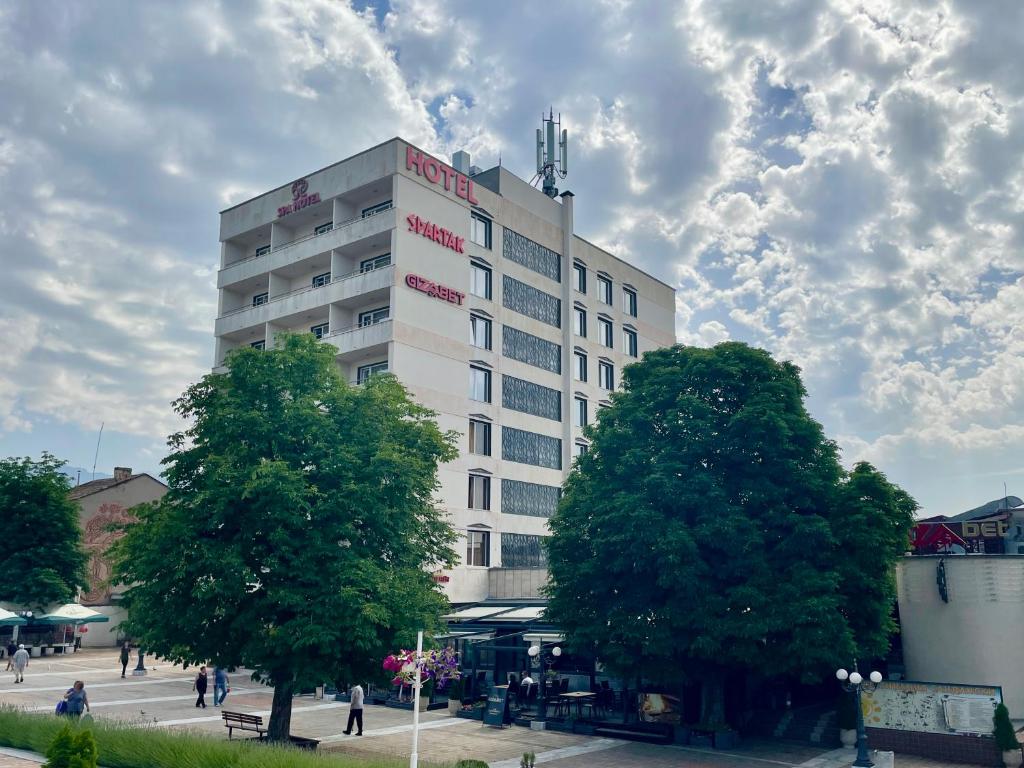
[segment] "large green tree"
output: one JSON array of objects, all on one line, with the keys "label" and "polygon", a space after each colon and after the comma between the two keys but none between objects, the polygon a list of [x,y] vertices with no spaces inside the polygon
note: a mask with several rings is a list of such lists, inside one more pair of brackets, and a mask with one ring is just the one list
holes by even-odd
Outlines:
[{"label": "large green tree", "polygon": [[866,483],[875,489],[850,512],[859,535],[882,523],[885,535],[866,534],[875,544],[886,538],[888,548],[876,551],[870,568],[884,574],[902,549],[890,544],[907,538],[909,497],[886,483],[889,493],[878,486],[879,475],[866,467],[847,480],[837,458],[837,449],[804,408],[805,390],[795,365],[776,362],[768,353],[734,342],[707,349],[679,346],[653,351],[624,371],[623,385],[590,433],[591,449],[576,461],[556,515],[551,519],[549,616],[563,627],[572,647],[595,651],[606,665],[623,675],[671,685],[690,680],[701,681],[703,722],[724,722],[724,680],[734,670],[756,670],[759,675],[814,679],[837,662],[849,663],[857,647],[880,648],[888,639],[892,591],[883,576],[875,582],[875,595],[854,618],[847,613],[847,590],[868,582],[842,549],[856,534],[840,527],[846,512],[836,506],[862,497],[860,486]]},{"label": "large green tree", "polygon": [[0,459],[0,517],[2,528],[0,539],[0,601],[39,610],[50,604],[72,600],[80,588],[86,589],[86,556],[82,544],[82,534],[77,506],[68,498],[70,479],[60,471],[64,463],[45,452],[37,462],[28,457]]},{"label": "large green tree", "polygon": [[130,630],[149,651],[177,662],[244,666],[275,688],[268,736],[274,740],[288,739],[293,693],[329,681],[378,677],[383,656],[413,638],[416,628],[435,627],[446,603],[429,570],[453,562],[455,533],[434,503],[438,464],[456,457],[453,435],[440,432],[430,412],[413,403],[394,376],[375,376],[360,388],[346,385],[336,367],[334,349],[308,335],[287,335],[279,348],[265,351],[245,349],[230,354],[227,373],[207,375],[175,402],[176,411],[192,425],[171,437],[165,472],[170,490],[160,502],[137,509],[139,520],[113,548],[116,581],[132,585],[125,594]]}]

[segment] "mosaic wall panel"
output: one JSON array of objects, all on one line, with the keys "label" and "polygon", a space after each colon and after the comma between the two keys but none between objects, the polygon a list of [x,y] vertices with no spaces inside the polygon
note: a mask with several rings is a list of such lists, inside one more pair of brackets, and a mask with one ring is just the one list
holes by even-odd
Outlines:
[{"label": "mosaic wall panel", "polygon": [[503,274],[503,305],[507,308],[560,329],[561,315],[561,301],[557,298]]},{"label": "mosaic wall panel", "polygon": [[506,228],[503,237],[503,257],[526,267],[540,274],[560,282],[560,255],[517,233]]},{"label": "mosaic wall panel", "polygon": [[556,510],[561,490],[557,487],[507,479],[501,479],[501,513],[540,517],[550,517]]},{"label": "mosaic wall panel", "polygon": [[542,545],[542,537],[535,535],[508,533],[501,533],[501,555],[503,568],[536,568],[547,567],[547,554]]},{"label": "mosaic wall panel", "polygon": [[547,468],[562,469],[562,452],[560,439],[509,427],[502,427],[502,459]]},{"label": "mosaic wall panel", "polygon": [[503,325],[502,350],[503,355],[512,359],[532,365],[557,374],[561,374],[561,345],[545,340],[507,325]]},{"label": "mosaic wall panel", "polygon": [[502,403],[503,407],[556,421],[561,421],[561,392],[538,384],[504,374],[502,384]]}]

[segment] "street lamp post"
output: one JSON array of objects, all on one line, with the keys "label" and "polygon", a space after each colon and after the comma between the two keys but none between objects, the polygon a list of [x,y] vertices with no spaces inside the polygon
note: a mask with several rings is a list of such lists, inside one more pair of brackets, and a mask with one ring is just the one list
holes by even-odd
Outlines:
[{"label": "street lamp post", "polygon": [[861,705],[861,697],[862,689],[872,693],[882,681],[882,674],[877,671],[872,671],[869,676],[869,682],[864,680],[861,674],[857,671],[849,672],[845,669],[836,670],[836,676],[845,691],[854,693],[856,702],[857,718],[857,758],[851,765],[857,768],[872,768],[874,764],[869,757],[866,733]]},{"label": "street lamp post", "polygon": [[527,652],[534,664],[540,666],[540,682],[537,723],[546,723],[546,683],[547,673],[557,658],[561,656],[562,650],[559,646],[555,645],[547,652],[542,651],[542,645],[531,645]]}]

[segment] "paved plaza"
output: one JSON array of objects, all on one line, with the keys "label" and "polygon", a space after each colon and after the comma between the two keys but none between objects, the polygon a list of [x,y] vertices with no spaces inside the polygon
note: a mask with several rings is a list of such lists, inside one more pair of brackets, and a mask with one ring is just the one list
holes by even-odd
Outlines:
[{"label": "paved plaza", "polygon": [[[467,757],[484,761],[494,768],[517,768],[522,752],[535,752],[538,763],[558,768],[594,768],[636,766],[647,768],[775,768],[800,766],[804,768],[843,768],[853,761],[852,751],[826,751],[805,745],[770,742],[745,742],[737,750],[727,753],[676,746],[653,746],[623,741],[520,728],[494,729],[473,721],[448,717],[446,710],[421,714],[420,758],[423,763],[445,765]],[[212,706],[212,691],[207,695],[208,709],[197,711],[191,686],[194,672],[149,659],[147,676],[121,679],[116,649],[31,660],[24,684],[15,685],[11,674],[0,676],[0,703],[41,712],[52,712],[57,701],[76,678],[85,681],[94,718],[120,721],[140,727],[188,729],[226,738],[219,711]],[[323,750],[371,756],[409,756],[412,712],[371,705],[366,710],[364,737],[344,736],[348,704],[299,696],[294,703],[292,734],[319,739]],[[250,681],[244,673],[233,674],[226,709],[269,716],[272,690]],[[0,768],[29,768],[39,763],[0,752]],[[902,768],[938,768],[949,764],[899,757],[896,764]]]}]

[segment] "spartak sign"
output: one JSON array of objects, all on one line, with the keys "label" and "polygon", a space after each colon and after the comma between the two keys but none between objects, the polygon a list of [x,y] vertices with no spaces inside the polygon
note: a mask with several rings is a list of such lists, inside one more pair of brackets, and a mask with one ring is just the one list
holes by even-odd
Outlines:
[{"label": "spartak sign", "polygon": [[313,204],[319,203],[321,199],[319,193],[307,194],[308,190],[308,181],[305,179],[300,179],[292,184],[291,190],[293,199],[291,203],[278,208],[278,218],[295,212]]},{"label": "spartak sign", "polygon": [[466,294],[455,289],[441,285],[433,281],[411,273],[406,275],[405,281],[408,286],[423,293],[454,304],[461,305]]},{"label": "spartak sign", "polygon": [[419,175],[424,177],[428,182],[442,186],[447,191],[454,191],[455,195],[475,205],[479,203],[474,192],[474,183],[464,174],[411,146],[407,146],[407,170],[414,170]]},{"label": "spartak sign", "polygon": [[456,236],[451,230],[437,226],[413,213],[407,216],[408,231],[419,234],[459,253],[464,253],[464,238]]}]

